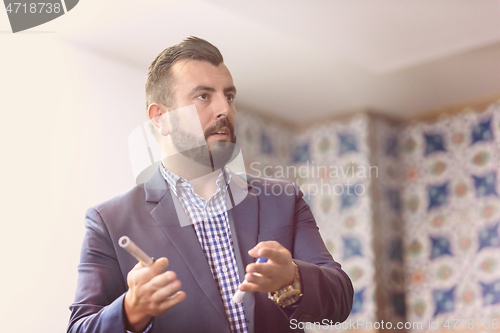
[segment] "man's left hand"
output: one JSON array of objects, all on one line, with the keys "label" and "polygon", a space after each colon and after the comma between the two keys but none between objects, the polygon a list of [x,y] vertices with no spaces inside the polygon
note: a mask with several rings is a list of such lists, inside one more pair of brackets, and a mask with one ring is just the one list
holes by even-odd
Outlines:
[{"label": "man's left hand", "polygon": [[259,243],[247,253],[251,256],[256,258],[261,257],[269,258],[266,263],[254,263],[247,265],[245,278],[248,283],[240,284],[239,289],[246,292],[272,292],[293,283],[295,270],[292,261],[291,253],[279,243],[275,241],[266,241]]}]

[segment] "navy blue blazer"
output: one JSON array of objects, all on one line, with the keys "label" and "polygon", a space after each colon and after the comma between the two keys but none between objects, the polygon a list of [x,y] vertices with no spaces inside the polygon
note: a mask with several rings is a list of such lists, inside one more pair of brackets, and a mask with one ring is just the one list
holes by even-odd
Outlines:
[{"label": "navy blue blazer", "polygon": [[[138,261],[118,246],[118,239],[124,235],[128,236],[149,255],[155,258],[166,256],[169,260],[169,270],[175,271],[187,298],[163,315],[153,319],[153,332],[210,332],[219,333],[230,332],[229,323],[224,312],[222,299],[192,225],[181,226],[175,210],[175,200],[161,174],[158,170],[151,179],[142,186],[137,186],[128,192],[89,209],[85,220],[86,232],[82,246],[77,287],[74,303],[70,306],[71,316],[67,332],[92,333],[124,332],[123,300],[128,287],[126,281],[127,274]],[[303,295],[299,306],[292,310],[282,310],[262,293],[246,294],[244,301],[244,306],[250,332],[298,332],[289,320],[315,322],[329,321],[342,322],[347,318],[352,307],[353,291],[351,281],[338,263],[333,260],[320,236],[314,217],[295,184],[282,180],[248,177],[247,183],[233,173],[230,185],[244,187],[248,194],[242,202],[229,210],[229,215],[240,277],[242,281],[246,266],[256,260],[246,253],[260,241],[275,240],[289,250],[300,272]],[[272,185],[278,195],[271,194]]]}]

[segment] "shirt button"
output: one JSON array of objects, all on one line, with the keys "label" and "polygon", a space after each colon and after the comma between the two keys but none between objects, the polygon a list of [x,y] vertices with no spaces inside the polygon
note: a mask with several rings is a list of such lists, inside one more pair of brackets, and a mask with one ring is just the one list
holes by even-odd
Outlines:
[{"label": "shirt button", "polygon": [[223,272],[226,273],[228,269],[226,269],[228,268],[224,266],[222,269]]},{"label": "shirt button", "polygon": [[219,236],[215,236],[214,238],[217,243],[220,239],[220,237]]}]

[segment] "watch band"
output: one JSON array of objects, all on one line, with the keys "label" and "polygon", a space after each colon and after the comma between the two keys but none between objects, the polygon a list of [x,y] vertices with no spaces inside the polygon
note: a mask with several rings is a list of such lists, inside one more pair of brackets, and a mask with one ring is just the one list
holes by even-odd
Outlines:
[{"label": "watch band", "polygon": [[301,290],[300,275],[299,270],[297,265],[292,261],[295,270],[294,279],[291,285],[286,286],[274,292],[268,293],[268,298],[274,301],[278,305],[282,307],[286,307],[291,305],[297,302],[302,296]]}]

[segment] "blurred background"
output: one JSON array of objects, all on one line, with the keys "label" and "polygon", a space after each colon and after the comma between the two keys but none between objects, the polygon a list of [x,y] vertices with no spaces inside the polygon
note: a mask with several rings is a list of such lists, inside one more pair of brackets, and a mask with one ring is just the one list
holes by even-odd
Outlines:
[{"label": "blurred background", "polygon": [[[55,20],[23,32],[12,34],[6,12],[0,11],[0,89],[2,172],[4,176],[1,198],[3,236],[0,249],[5,256],[1,271],[2,298],[0,313],[4,332],[64,332],[76,285],[85,209],[130,189],[135,183],[130,164],[127,142],[130,132],[146,120],[144,88],[148,66],[159,52],[192,34],[207,39],[220,49],[237,85],[237,135],[249,172],[270,177],[287,178],[300,184],[315,215],[328,249],[351,277],[356,291],[351,320],[411,323],[408,332],[429,331],[429,324],[438,321],[440,330],[447,319],[460,319],[459,328],[471,330],[467,319],[476,318],[495,320],[500,318],[499,156],[500,126],[500,2],[491,0],[271,1],[221,1],[110,0],[80,2],[73,10]],[[355,331],[373,332],[378,329],[364,326]],[[475,322],[475,331],[493,331],[484,327]]]}]

